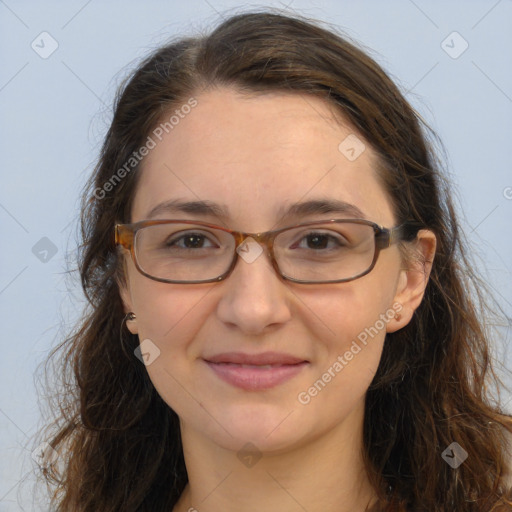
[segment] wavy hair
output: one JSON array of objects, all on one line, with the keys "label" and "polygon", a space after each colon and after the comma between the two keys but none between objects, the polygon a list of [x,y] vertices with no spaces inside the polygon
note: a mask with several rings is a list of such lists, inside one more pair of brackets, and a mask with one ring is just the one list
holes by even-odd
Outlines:
[{"label": "wavy hair", "polygon": [[[397,223],[410,221],[436,233],[437,251],[423,300],[407,327],[387,335],[380,363],[366,396],[364,427],[364,459],[367,473],[378,494],[381,511],[488,512],[512,507],[511,493],[507,486],[507,434],[512,431],[512,418],[503,411],[490,392],[501,385],[493,366],[488,320],[493,312],[481,281],[474,272],[468,246],[460,230],[448,184],[433,145],[437,139],[382,68],[355,43],[335,29],[303,17],[269,10],[234,14],[205,35],[177,39],[153,52],[125,79],[116,96],[113,119],[104,140],[99,160],[83,193],[81,208],[81,244],[79,248],[79,271],[88,306],[75,330],[49,356],[58,359],[63,377],[58,409],[45,434],[50,445],[59,453],[62,467],[48,466],[43,472],[56,512],[164,512],[172,509],[188,481],[181,442],[178,416],[158,395],[143,366],[133,353],[140,340],[122,327],[125,314],[118,287],[123,281],[122,261],[114,243],[113,229],[115,222],[130,222],[131,205],[144,159],[113,184],[112,177],[145,143],[155,127],[175,109],[203,91],[216,87],[232,87],[247,94],[285,91],[322,98],[356,130],[378,154],[378,173],[392,205]],[[464,463],[454,469],[442,459],[442,452],[455,441],[469,453]]]}]

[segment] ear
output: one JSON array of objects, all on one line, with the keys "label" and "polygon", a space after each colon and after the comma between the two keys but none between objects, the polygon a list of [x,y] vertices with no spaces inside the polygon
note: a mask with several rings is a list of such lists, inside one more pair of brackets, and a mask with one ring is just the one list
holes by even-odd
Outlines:
[{"label": "ear", "polygon": [[[133,302],[131,294],[129,278],[128,271],[126,263],[126,258],[123,261],[123,274],[124,278],[123,280],[117,279],[118,287],[125,314],[130,312],[134,312],[133,306]],[[132,334],[138,334],[137,320],[136,319],[132,320],[126,320],[126,326]]]},{"label": "ear", "polygon": [[410,321],[415,311],[422,301],[431,271],[436,248],[436,236],[431,230],[420,230],[414,242],[411,242],[412,246],[408,251],[408,257],[407,268],[402,268],[399,277],[394,302],[401,305],[400,316],[395,318],[395,320],[387,323],[387,332],[394,332],[406,326]]}]

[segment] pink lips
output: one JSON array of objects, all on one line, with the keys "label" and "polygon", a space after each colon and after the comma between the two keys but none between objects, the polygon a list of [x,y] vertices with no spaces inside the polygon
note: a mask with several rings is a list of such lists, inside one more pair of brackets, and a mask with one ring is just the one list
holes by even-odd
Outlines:
[{"label": "pink lips", "polygon": [[215,355],[204,359],[210,368],[215,372],[218,377],[232,385],[243,389],[252,391],[269,389],[290,379],[300,372],[308,363],[308,361],[286,354],[270,352],[253,355],[233,352]]}]

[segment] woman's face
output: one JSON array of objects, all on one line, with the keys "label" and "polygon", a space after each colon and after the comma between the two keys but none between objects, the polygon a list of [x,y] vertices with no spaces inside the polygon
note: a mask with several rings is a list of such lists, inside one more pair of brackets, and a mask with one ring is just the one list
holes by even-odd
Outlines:
[{"label": "woman's face", "polygon": [[[193,431],[224,447],[237,450],[249,441],[261,450],[274,451],[294,448],[347,424],[360,425],[365,395],[377,369],[386,333],[404,325],[410,317],[401,290],[407,287],[397,244],[380,252],[377,264],[368,275],[350,282],[331,284],[299,284],[281,279],[274,271],[265,251],[251,263],[240,257],[232,274],[223,282],[200,284],[171,284],[154,281],[139,273],[127,253],[127,286],[121,291],[126,310],[136,312],[136,320],[128,322],[129,329],[140,336],[150,354],[146,370],[159,394],[180,417],[182,430]],[[315,212],[299,217],[285,214],[292,205],[314,200],[338,200],[359,208],[366,218],[387,228],[395,225],[390,201],[377,179],[375,154],[370,147],[354,140],[354,130],[335,121],[326,103],[317,98],[289,93],[245,97],[227,87],[197,95],[197,105],[168,132],[146,156],[133,204],[132,223],[150,218],[149,212],[161,203],[208,201],[224,209],[225,219],[209,214],[160,209],[154,219],[183,219],[209,222],[236,230],[255,233],[310,221],[352,217],[350,212]],[[269,387],[257,375],[280,371],[288,378]],[[248,380],[250,389],[220,375],[233,357],[228,371]],[[236,358],[263,355],[260,362],[244,368]],[[263,368],[270,352],[281,370]],[[301,362],[290,371],[286,356]],[[393,318],[395,310],[404,307],[402,321]],[[211,363],[219,355],[221,362]]]}]

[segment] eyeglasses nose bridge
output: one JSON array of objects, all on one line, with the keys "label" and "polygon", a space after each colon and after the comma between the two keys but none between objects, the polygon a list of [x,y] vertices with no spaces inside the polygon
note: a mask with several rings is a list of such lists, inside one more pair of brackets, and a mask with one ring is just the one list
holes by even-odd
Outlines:
[{"label": "eyeglasses nose bridge", "polygon": [[263,250],[266,254],[270,261],[271,266],[278,275],[282,276],[280,269],[274,254],[273,244],[274,240],[278,233],[274,231],[269,231],[265,232],[256,233],[236,232],[231,232],[235,239],[235,247],[233,263],[232,262],[231,271],[233,270],[236,263],[240,256],[238,249],[246,240],[250,238],[252,239],[261,246],[263,246]]},{"label": "eyeglasses nose bridge", "polygon": [[233,232],[235,240],[235,252],[239,246],[243,244],[248,238],[252,238],[254,241],[263,246],[267,253],[273,257],[273,242],[277,234],[277,233],[271,231],[256,233],[237,232]]}]

